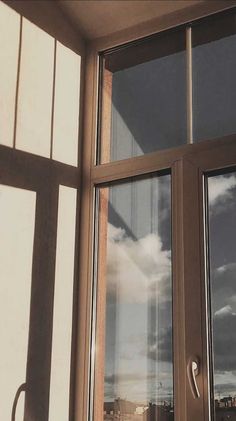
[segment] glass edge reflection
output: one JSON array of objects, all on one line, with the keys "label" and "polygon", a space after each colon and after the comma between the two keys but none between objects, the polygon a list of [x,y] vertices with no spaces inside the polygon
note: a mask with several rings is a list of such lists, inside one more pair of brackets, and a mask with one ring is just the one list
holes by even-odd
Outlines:
[{"label": "glass edge reflection", "polygon": [[214,390],[213,373],[213,345],[212,326],[212,322],[211,295],[210,265],[210,260],[209,225],[209,203],[208,180],[209,176],[207,174],[203,174],[202,178],[203,184],[203,189],[202,193],[203,197],[203,213],[204,245],[204,284],[205,292],[204,294],[206,302],[206,314],[205,321],[206,325],[207,341],[207,369],[208,377],[207,381],[208,389],[208,413],[210,421],[215,419],[214,402],[214,395],[213,388]]},{"label": "glass edge reflection", "polygon": [[96,325],[97,303],[97,284],[98,262],[98,241],[99,219],[100,188],[101,187],[95,187],[93,193],[94,204],[93,211],[93,231],[92,262],[91,285],[90,316],[90,353],[88,375],[88,395],[87,412],[89,421],[93,421],[94,397],[94,388],[95,384],[94,380],[95,376],[95,356],[96,334]]}]

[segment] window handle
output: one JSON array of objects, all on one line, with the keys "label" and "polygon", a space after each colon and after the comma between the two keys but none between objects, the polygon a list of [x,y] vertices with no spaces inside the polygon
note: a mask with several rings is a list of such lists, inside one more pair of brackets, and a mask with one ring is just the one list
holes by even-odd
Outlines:
[{"label": "window handle", "polygon": [[26,383],[22,383],[24,384],[21,384],[19,388],[18,388],[14,399],[12,408],[11,421],[15,421],[15,420],[17,405],[21,392],[26,392]]},{"label": "window handle", "polygon": [[187,367],[188,381],[189,379],[190,388],[192,392],[194,399],[196,399],[200,398],[200,394],[196,379],[196,378],[199,374],[200,370],[200,363],[198,358],[196,357],[194,357],[189,360],[189,362]]}]

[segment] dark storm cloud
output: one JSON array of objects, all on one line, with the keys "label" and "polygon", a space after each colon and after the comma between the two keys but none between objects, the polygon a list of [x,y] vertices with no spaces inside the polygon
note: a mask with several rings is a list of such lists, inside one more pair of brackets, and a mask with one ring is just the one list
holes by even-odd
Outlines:
[{"label": "dark storm cloud", "polygon": [[215,269],[218,267],[235,262],[235,249],[236,227],[235,220],[236,198],[236,173],[211,177],[208,179],[209,187],[209,207],[210,211],[209,218],[209,232],[210,258],[211,270]]},{"label": "dark storm cloud", "polygon": [[148,340],[147,350],[145,350],[145,353],[150,360],[161,362],[172,362],[173,358],[172,349],[172,328],[171,326],[164,329],[160,329],[160,331],[157,335],[151,334],[149,335]]},{"label": "dark storm cloud", "polygon": [[236,314],[227,314],[223,317],[215,317],[213,323],[214,354],[214,365],[216,371],[236,371],[236,334],[235,336],[236,328]]},{"label": "dark storm cloud", "polygon": [[160,336],[158,339],[159,339],[158,344],[158,348],[160,356],[160,360],[162,361],[171,362],[173,357],[172,352],[172,327],[168,327]]},{"label": "dark storm cloud", "polygon": [[216,393],[222,392],[223,391],[225,393],[229,393],[233,391],[235,391],[235,383],[231,383],[225,384],[221,383],[223,384],[216,384],[214,388]]},{"label": "dark storm cloud", "polygon": [[154,373],[147,374],[143,373],[125,373],[127,374],[122,374],[116,375],[118,374],[113,374],[105,376],[105,382],[106,384],[110,384],[112,385],[116,383],[127,382],[132,382],[146,380],[151,380],[156,378],[156,374]]},{"label": "dark storm cloud", "polygon": [[221,267],[213,271],[211,275],[212,293],[213,310],[213,314],[218,311],[222,308],[228,305],[236,304],[236,263],[231,263]]},{"label": "dark storm cloud", "polygon": [[232,263],[221,267],[213,271],[211,278],[212,288],[213,326],[214,363],[216,372],[225,371],[232,371],[236,370],[236,310],[236,263]]},{"label": "dark storm cloud", "polygon": [[208,192],[209,198],[210,210],[216,214],[220,212],[225,212],[226,208],[224,207],[227,201],[227,208],[233,204],[232,198],[233,200],[235,197],[236,177],[234,173],[233,174],[221,175],[216,176],[208,178]]},{"label": "dark storm cloud", "polygon": [[[114,73],[113,78],[112,103],[112,142],[114,159],[118,159],[127,158],[127,144],[129,144],[130,138],[135,140],[136,145],[138,145],[141,153],[153,152],[154,150],[177,146],[185,140],[185,84],[184,79],[185,57],[185,53],[182,51],[175,54],[162,57]],[[163,83],[157,83],[160,79]],[[175,70],[173,74],[173,67]]]}]

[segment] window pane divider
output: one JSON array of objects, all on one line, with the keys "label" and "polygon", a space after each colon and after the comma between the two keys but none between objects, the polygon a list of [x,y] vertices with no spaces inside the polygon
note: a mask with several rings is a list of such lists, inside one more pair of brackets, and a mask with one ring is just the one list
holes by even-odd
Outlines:
[{"label": "window pane divider", "polygon": [[193,142],[193,91],[192,70],[192,28],[187,26],[186,31],[186,74],[187,82],[186,80],[187,86],[187,143],[192,144]]},{"label": "window pane divider", "polygon": [[[236,135],[229,135],[213,140],[205,141],[201,143],[189,144],[169,150],[158,151],[149,154],[120,161],[115,161],[110,163],[94,166],[91,169],[91,179],[92,184],[98,184],[127,178],[135,176],[148,174],[157,171],[163,171],[169,168],[177,161],[187,155],[191,155],[192,156],[191,160],[195,160],[200,153],[205,152],[204,158],[201,158],[202,161],[210,161],[212,151],[217,148],[220,148],[218,154],[220,163],[223,156],[221,150],[231,148],[234,152],[234,147],[236,140]],[[230,162],[233,161],[233,157],[227,156],[226,162]]]}]

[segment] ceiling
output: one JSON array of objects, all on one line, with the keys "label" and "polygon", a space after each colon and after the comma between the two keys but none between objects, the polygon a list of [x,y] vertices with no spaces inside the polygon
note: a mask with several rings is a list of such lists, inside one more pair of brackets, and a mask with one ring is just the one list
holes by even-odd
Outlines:
[{"label": "ceiling", "polygon": [[61,8],[69,18],[71,22],[79,28],[81,34],[88,39],[93,39],[102,37],[137,25],[144,22],[190,7],[203,2],[203,0],[144,0],[84,0],[57,0]]}]

